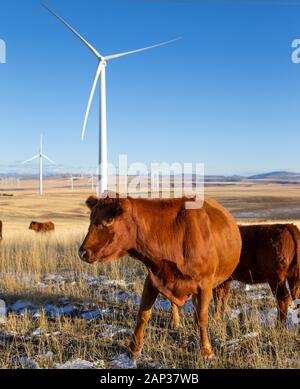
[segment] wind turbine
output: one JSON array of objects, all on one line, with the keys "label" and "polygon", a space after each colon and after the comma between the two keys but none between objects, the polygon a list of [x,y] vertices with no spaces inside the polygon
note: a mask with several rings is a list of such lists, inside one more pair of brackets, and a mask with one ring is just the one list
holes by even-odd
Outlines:
[{"label": "wind turbine", "polygon": [[76,177],[71,174],[70,178],[71,186],[71,190],[73,193],[74,189],[74,181],[81,179],[79,178],[81,177]]},{"label": "wind turbine", "polygon": [[157,44],[134,50],[111,55],[103,56],[69,24],[61,17],[44,4],[41,5],[64,24],[70,31],[80,39],[83,44],[85,44],[96,57],[98,61],[98,65],[89,98],[85,114],[81,136],[82,140],[84,139],[85,131],[90,109],[97,83],[100,76],[100,119],[99,123],[100,127],[99,140],[100,141],[99,146],[99,175],[98,194],[100,195],[107,190],[108,182],[107,159],[107,131],[106,108],[106,66],[108,61],[113,59],[161,46],[178,40],[179,38],[174,39]]},{"label": "wind turbine", "polygon": [[51,163],[55,165],[57,164],[44,154],[43,153],[43,139],[41,134],[40,136],[39,153],[31,158],[28,159],[22,162],[22,164],[32,161],[36,159],[39,159],[39,174],[40,178],[39,183],[39,191],[40,195],[43,195],[43,158],[47,160]]},{"label": "wind turbine", "polygon": [[88,183],[91,183],[91,189],[93,193],[94,191],[94,174],[92,173],[91,172],[90,177],[88,180]]}]

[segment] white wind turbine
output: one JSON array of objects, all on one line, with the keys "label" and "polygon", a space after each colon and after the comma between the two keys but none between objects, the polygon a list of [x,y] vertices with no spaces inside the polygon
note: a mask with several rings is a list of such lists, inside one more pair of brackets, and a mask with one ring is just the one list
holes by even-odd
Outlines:
[{"label": "white wind turbine", "polygon": [[94,175],[95,174],[91,173],[89,179],[88,178],[88,183],[91,183],[91,191],[94,192]]},{"label": "white wind turbine", "polygon": [[22,164],[32,161],[36,159],[39,159],[39,191],[40,195],[43,195],[43,158],[47,160],[51,163],[55,165],[57,164],[44,154],[43,153],[43,139],[41,134],[40,136],[39,153],[31,158],[28,159],[22,162]]},{"label": "white wind turbine", "polygon": [[73,193],[74,189],[74,181],[76,181],[80,179],[80,177],[76,177],[71,174],[70,179],[69,177],[71,184],[71,190]]},{"label": "white wind turbine", "polygon": [[81,136],[82,140],[84,138],[87,121],[91,105],[99,77],[100,77],[100,115],[99,158],[98,160],[99,164],[99,176],[98,193],[99,195],[107,190],[108,183],[107,160],[107,131],[106,108],[106,79],[105,74],[107,61],[124,56],[157,47],[176,41],[181,38],[178,38],[157,44],[127,52],[104,56],[102,55],[88,42],[71,26],[61,17],[44,4],[42,4],[48,11],[58,19],[82,41],[98,59],[98,65],[89,98],[85,115]]}]

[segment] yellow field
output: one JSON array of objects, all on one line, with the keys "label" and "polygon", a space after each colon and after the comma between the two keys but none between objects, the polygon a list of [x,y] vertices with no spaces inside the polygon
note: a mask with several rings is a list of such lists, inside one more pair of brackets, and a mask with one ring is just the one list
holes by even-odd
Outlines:
[{"label": "yellow field", "polygon": [[[85,200],[93,192],[85,179],[74,183],[74,191],[71,191],[67,179],[46,179],[44,185],[45,192],[43,196],[39,196],[37,188],[37,180],[23,180],[18,188],[8,186],[5,190],[0,188],[0,218],[5,224],[6,230],[24,230],[28,227],[31,220],[44,221],[52,220],[56,225],[59,232],[67,226],[75,230],[87,228],[89,212],[85,205]],[[253,213],[250,217],[246,214],[236,218],[239,222],[245,223],[262,222],[280,222],[293,221],[297,224],[300,223],[300,189],[298,185],[265,184],[253,183],[247,181],[226,185],[216,182],[205,188],[205,196],[213,198],[219,201],[231,211]],[[2,192],[13,196],[1,196]],[[268,210],[267,217],[263,215]]]}]

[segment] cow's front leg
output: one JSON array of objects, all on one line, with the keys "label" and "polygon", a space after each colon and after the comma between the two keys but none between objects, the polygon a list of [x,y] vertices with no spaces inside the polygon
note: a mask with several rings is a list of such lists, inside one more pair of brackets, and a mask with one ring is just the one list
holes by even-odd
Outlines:
[{"label": "cow's front leg", "polygon": [[144,285],[141,302],[138,314],[138,318],[136,327],[134,333],[133,338],[129,346],[132,359],[136,359],[139,355],[142,349],[144,336],[145,327],[151,316],[153,305],[157,297],[158,291],[152,286],[149,275],[147,276]]},{"label": "cow's front leg", "polygon": [[279,323],[283,325],[285,324],[287,316],[288,310],[288,308],[291,302],[291,298],[289,290],[287,289],[285,281],[281,282],[272,280],[273,281],[269,281],[272,291],[277,300],[278,309],[278,313],[277,318]]},{"label": "cow's front leg", "polygon": [[198,293],[197,305],[197,309],[196,313],[198,318],[200,330],[201,350],[202,355],[207,358],[210,358],[214,356],[211,345],[208,335],[207,329],[208,321],[208,313],[209,305],[212,295],[212,286],[205,286],[200,289]]}]

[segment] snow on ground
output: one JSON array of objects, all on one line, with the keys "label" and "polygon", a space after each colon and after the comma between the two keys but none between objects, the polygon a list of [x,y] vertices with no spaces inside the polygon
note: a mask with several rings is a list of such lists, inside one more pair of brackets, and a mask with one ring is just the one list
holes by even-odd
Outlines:
[{"label": "snow on ground", "polygon": [[29,337],[42,337],[42,336],[46,337],[53,336],[57,336],[61,335],[61,333],[60,331],[46,332],[44,331],[39,327],[30,333]]},{"label": "snow on ground", "polygon": [[70,361],[68,361],[62,364],[56,364],[56,368],[59,369],[92,369],[94,368],[93,363],[85,360],[77,359],[76,360]]},{"label": "snow on ground", "polygon": [[[256,307],[249,304],[239,305],[235,308],[232,309],[228,308],[228,316],[231,321],[238,318],[244,314],[249,318],[253,319],[259,322],[262,327],[275,327],[277,324],[277,308],[259,309]],[[300,309],[294,302],[290,306],[288,310],[286,325],[288,329],[296,329],[300,323]],[[274,303],[275,305],[275,298]]]},{"label": "snow on ground", "polygon": [[[94,295],[99,296],[102,301],[121,303],[129,303],[138,306],[140,303],[141,297],[131,292],[133,283],[128,283],[123,279],[118,280],[108,279],[105,275],[96,276],[85,274],[80,274],[70,271],[65,271],[60,274],[54,273],[44,274],[38,282],[31,274],[22,275],[17,272],[13,275],[25,283],[29,283],[34,287],[43,289],[56,287],[59,288],[67,284],[76,285],[78,282],[85,283],[87,287],[92,289]],[[85,320],[102,319],[110,317],[112,313],[109,308],[103,308],[99,309],[94,303],[88,302],[72,303],[65,298],[60,298],[57,305],[51,303],[47,303],[42,306],[36,306],[32,301],[19,299],[8,307],[8,311],[12,311],[21,316],[28,315],[32,317],[39,317],[43,313],[50,317],[55,318],[66,316],[75,316]],[[233,289],[239,289],[251,300],[274,300],[274,308],[258,310],[255,306],[251,304],[238,305],[228,310],[228,316],[230,320],[234,320],[244,314],[248,316],[255,317],[264,327],[276,325],[277,309],[275,306],[275,300],[270,292],[269,286],[265,284],[259,285],[244,285],[237,282],[233,282]],[[288,313],[287,324],[288,328],[292,328],[298,325],[300,321],[299,316],[300,308],[290,306]],[[171,305],[169,301],[159,296],[155,303],[155,309],[166,311],[171,311]],[[191,299],[184,305],[184,310],[187,315],[193,313],[193,305]],[[4,275],[11,275],[14,273],[1,273]]]},{"label": "snow on ground", "polygon": [[101,327],[100,331],[102,331],[97,334],[98,337],[107,338],[112,338],[116,335],[120,334],[124,334],[129,336],[132,335],[132,330],[127,328],[124,328],[109,324],[102,324]]},{"label": "snow on ground", "polygon": [[257,332],[253,332],[246,334],[242,337],[237,339],[233,339],[226,341],[222,342],[218,339],[215,339],[214,342],[217,346],[226,347],[228,351],[233,351],[238,348],[239,348],[242,342],[246,340],[255,338],[259,336],[259,333]]},{"label": "snow on ground", "polygon": [[112,368],[121,369],[129,369],[136,368],[137,366],[137,362],[129,358],[130,357],[126,354],[120,354],[111,361],[111,366]]},{"label": "snow on ground", "polygon": [[[137,368],[137,361],[132,360],[126,353],[120,354],[114,357],[111,361],[107,362],[103,360],[92,361],[84,360],[79,358],[75,359],[71,359],[63,363],[54,363],[54,353],[50,352],[36,354],[35,359],[25,356],[14,356],[11,361],[15,366],[20,367],[27,369],[41,369],[42,363],[46,361],[50,361],[54,369],[101,369],[109,367],[109,368],[122,369],[133,369]],[[146,363],[149,368],[161,369],[163,367],[149,358],[141,356],[138,361]]]},{"label": "snow on ground", "polygon": [[80,313],[79,316],[81,318],[87,320],[91,320],[97,318],[104,319],[102,318],[110,316],[109,309],[94,309],[96,310],[92,310]]},{"label": "snow on ground", "polygon": [[[36,357],[37,361],[33,359],[26,356],[16,356],[12,358],[12,363],[17,366],[27,369],[41,369],[40,365],[43,361],[47,359],[53,362],[54,356],[53,352],[49,352],[42,354],[38,354]],[[101,360],[94,362],[89,361],[80,359],[73,360],[69,360],[62,364],[58,363],[53,364],[54,369],[100,369],[105,367],[105,361]]]},{"label": "snow on ground", "polygon": [[40,369],[40,367],[38,363],[32,359],[25,356],[21,356],[23,357],[13,357],[12,360],[13,364],[20,367],[27,369]]},{"label": "snow on ground", "polygon": [[[35,318],[44,314],[49,317],[56,318],[67,316],[76,317],[87,321],[95,319],[100,320],[99,324],[95,324],[96,336],[102,338],[113,338],[120,335],[131,336],[132,329],[105,323],[101,321],[113,317],[113,308],[99,308],[94,302],[88,301],[72,302],[66,298],[62,297],[57,299],[57,303],[48,302],[43,304],[36,304],[27,299],[19,299],[8,305],[8,313],[12,312],[20,316],[28,315]],[[36,280],[32,275],[14,274],[23,283],[28,283],[37,289],[58,288],[61,292],[66,284],[75,285],[80,282],[91,288],[94,295],[99,296],[102,301],[118,303],[127,303],[139,306],[141,297],[132,292],[132,283],[128,283],[124,280],[111,280],[102,275],[98,277],[86,274],[78,274],[68,271],[61,274],[51,273],[43,275],[40,280]],[[243,305],[239,304],[228,309],[228,316],[230,320],[234,320],[244,315],[259,322],[264,327],[275,327],[277,322],[277,313],[276,302],[271,294],[268,285],[243,285],[235,282],[233,286],[235,290],[239,288],[249,299],[249,303]],[[34,359],[24,356],[14,356],[12,362],[17,366],[32,369],[39,369],[45,359],[54,362],[54,354],[50,352],[42,354],[37,354]],[[22,336],[13,332],[0,332],[0,340],[21,339],[25,341],[35,338],[54,336],[61,336],[60,331],[46,332],[39,327]],[[105,367],[104,360],[94,362],[78,359],[59,364],[54,364],[53,368],[64,369],[92,369]],[[231,339],[225,342],[215,340],[216,344],[226,348],[230,351],[242,346],[243,342],[248,341],[260,335],[256,332],[251,332],[238,339]],[[287,327],[291,329],[297,328],[300,322],[300,302],[291,304],[288,312]],[[109,363],[109,366],[115,368],[136,368],[136,363],[131,360],[126,353],[115,356]],[[155,303],[155,309],[170,312],[171,308],[170,302],[160,296]],[[273,308],[258,308],[256,300],[274,299]],[[186,314],[192,314],[193,310],[192,300],[190,298],[183,308]],[[150,367],[161,368],[153,361],[146,361],[144,356],[145,363]]]}]

